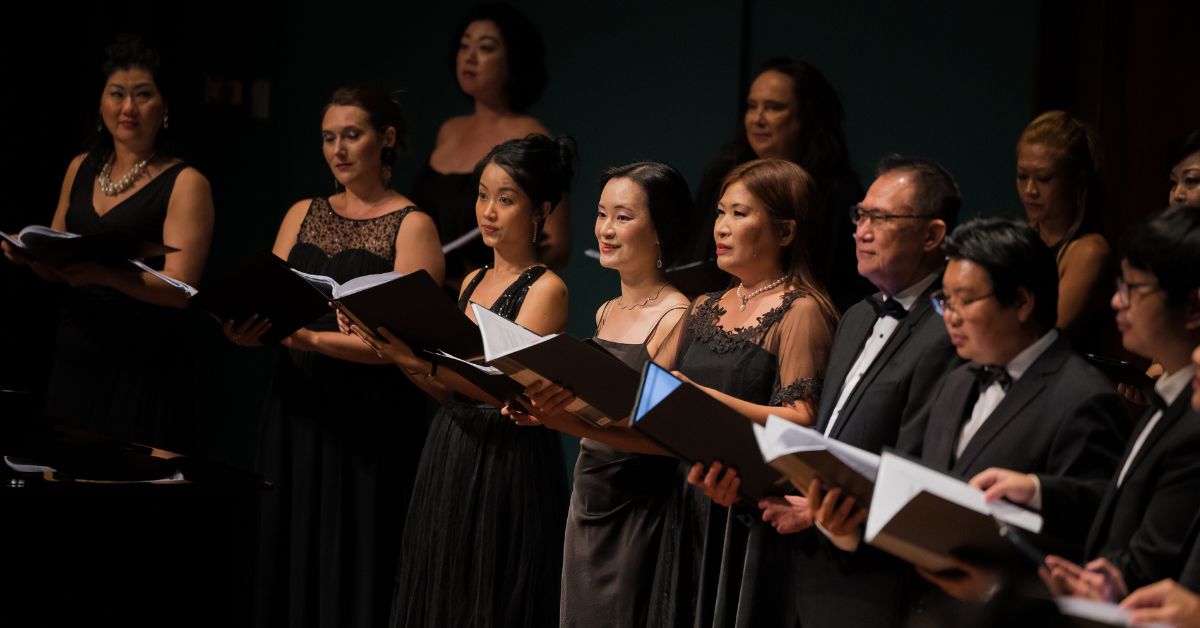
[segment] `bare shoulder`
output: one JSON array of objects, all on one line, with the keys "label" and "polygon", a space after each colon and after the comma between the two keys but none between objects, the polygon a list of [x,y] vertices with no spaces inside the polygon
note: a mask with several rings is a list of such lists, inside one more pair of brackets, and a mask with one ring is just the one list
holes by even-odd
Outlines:
[{"label": "bare shoulder", "polygon": [[82,163],[87,157],[89,153],[85,152],[74,157],[69,163],[67,170],[68,175],[72,175],[77,172]]},{"label": "bare shoulder", "polygon": [[1087,264],[1100,263],[1108,259],[1112,254],[1111,246],[1102,235],[1093,233],[1082,236],[1068,244],[1063,256],[1064,264]]},{"label": "bare shoulder", "polygon": [[188,166],[180,171],[175,181],[176,190],[182,188],[185,192],[193,193],[198,192],[211,193],[211,187],[207,178],[194,167]]},{"label": "bare shoulder", "polygon": [[469,116],[455,116],[445,120],[439,128],[437,136],[438,144],[445,140],[460,135],[468,124]]},{"label": "bare shoulder", "polygon": [[535,117],[528,115],[519,115],[511,118],[506,121],[506,130],[508,134],[514,137],[519,138],[532,134],[550,135],[550,131]]},{"label": "bare shoulder", "polygon": [[566,299],[568,292],[566,284],[559,275],[548,269],[530,286],[529,291],[532,294],[536,293],[539,297],[553,300]]}]

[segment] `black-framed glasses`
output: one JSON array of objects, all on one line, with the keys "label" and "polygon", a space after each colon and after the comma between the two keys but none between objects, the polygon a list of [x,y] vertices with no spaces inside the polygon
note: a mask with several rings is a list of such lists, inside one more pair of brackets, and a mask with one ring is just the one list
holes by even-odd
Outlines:
[{"label": "black-framed glasses", "polygon": [[916,214],[897,214],[889,213],[877,208],[866,208],[856,204],[849,207],[849,215],[851,222],[855,225],[859,225],[866,221],[876,224],[883,225],[891,222],[897,219],[929,219],[933,216]]},{"label": "black-framed glasses", "polygon": [[1143,288],[1152,288],[1156,290],[1160,288],[1156,282],[1126,282],[1123,277],[1117,277],[1115,281],[1115,292],[1118,304],[1123,308],[1127,308],[1131,306],[1133,290]]},{"label": "black-framed glasses", "polygon": [[970,305],[975,302],[994,296],[993,292],[988,293],[969,298],[952,298],[947,295],[944,290],[938,290],[931,294],[930,298],[933,306],[938,315],[944,317],[947,312],[957,312],[962,308]]}]

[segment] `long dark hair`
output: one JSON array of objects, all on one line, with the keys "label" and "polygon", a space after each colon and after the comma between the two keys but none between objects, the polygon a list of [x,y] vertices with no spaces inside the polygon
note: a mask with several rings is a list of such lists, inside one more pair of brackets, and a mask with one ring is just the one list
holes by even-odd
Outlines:
[{"label": "long dark hair", "polygon": [[[838,94],[832,85],[818,69],[803,60],[783,56],[770,58],[755,72],[755,78],[771,70],[792,78],[792,92],[800,122],[796,155],[789,156],[788,160],[798,164],[816,179],[821,180],[852,171],[849,160],[846,138],[843,126],[844,110]],[[749,143],[744,123],[746,104],[743,99],[732,141],[727,144],[723,152],[731,167],[757,158]]]}]

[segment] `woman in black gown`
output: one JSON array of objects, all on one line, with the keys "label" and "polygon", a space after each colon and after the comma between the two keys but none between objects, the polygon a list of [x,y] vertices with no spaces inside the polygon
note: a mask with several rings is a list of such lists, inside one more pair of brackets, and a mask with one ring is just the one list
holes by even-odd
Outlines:
[{"label": "woman in black gown", "polygon": [[[567,508],[567,491],[561,445],[552,431],[519,429],[500,414],[499,401],[482,395],[473,400],[451,391],[478,393],[448,372],[417,356],[397,338],[381,328],[385,343],[369,342],[443,404],[435,416],[425,444],[405,526],[391,622],[393,626],[536,627],[552,625],[557,614],[563,523]],[[539,334],[562,332],[567,323],[567,293],[565,283],[538,261],[536,243],[542,225],[567,190],[575,144],[568,139],[533,135],[496,146],[478,165],[477,221],[484,241],[493,251],[493,263],[468,275],[458,303],[468,316],[474,316],[468,305],[476,303]]]},{"label": "woman in black gown", "polygon": [[[755,160],[735,168],[724,180],[713,232],[720,267],[734,277],[736,288],[698,298],[657,362],[670,365],[713,396],[760,424],[771,414],[805,425],[812,424],[837,313],[807,260],[812,240],[823,236],[809,227],[812,214],[819,210],[812,180],[799,166],[784,160]],[[737,493],[736,473],[723,472],[718,462],[705,471],[699,464],[692,467],[687,478],[695,487],[688,504],[696,521],[693,562],[688,567],[695,576],[692,600],[682,588],[676,600],[680,616],[696,626],[795,626],[792,577],[796,556],[795,538],[778,535],[754,507],[734,503]]]},{"label": "woman in black gown", "polygon": [[[621,426],[597,428],[561,411],[575,397],[558,385],[531,388],[533,422],[516,413],[517,421],[541,424],[581,438],[565,538],[560,627],[639,627],[664,625],[661,599],[673,588],[675,557],[679,544],[681,481],[678,461],[636,433]],[[601,265],[620,272],[621,294],[597,309],[596,342],[639,372],[669,336],[689,304],[685,296],[667,283],[663,270],[676,257],[683,234],[672,228],[690,209],[691,199],[685,179],[674,168],[658,162],[640,162],[605,170],[595,226]]]},{"label": "woman in black gown", "polygon": [[[359,342],[338,332],[333,311],[284,340],[264,409],[258,461],[259,472],[275,485],[263,498],[256,614],[259,626],[381,626],[386,620],[405,510],[426,429],[423,396],[385,360]],[[440,279],[443,263],[432,219],[415,207],[409,199],[385,186],[405,129],[399,105],[375,86],[338,89],[325,109],[321,129],[324,157],[343,191],[330,197],[301,200],[289,209],[280,227],[272,252],[303,272],[327,275],[341,283],[358,276],[395,270],[405,273],[423,269]],[[240,323],[226,322],[225,332],[233,342],[253,347],[270,322],[252,318]]]},{"label": "woman in black gown", "polygon": [[836,306],[842,311],[876,289],[858,275],[852,237],[854,228],[844,218],[847,208],[861,199],[863,191],[850,163],[843,125],[843,107],[835,89],[817,68],[801,60],[777,56],[761,66],[748,90],[742,114],[732,139],[706,170],[698,187],[690,230],[689,260],[712,260],[714,256],[711,223],[725,176],[736,166],[756,158],[785,159],[802,166],[815,182],[813,227],[826,235],[812,242],[810,257],[814,272],[828,289]]},{"label": "woman in black gown", "polygon": [[[33,262],[4,242],[4,255],[16,263],[27,264],[43,279],[69,284],[61,296],[55,363],[48,390],[47,414],[74,426],[120,438],[191,453],[195,439],[193,365],[184,340],[182,312],[187,303],[187,294],[146,272],[85,263],[54,267]],[[122,36],[108,47],[97,132],[88,152],[74,158],[68,167],[51,228],[83,235],[120,231],[150,242],[162,242],[179,250],[145,262],[169,277],[191,284],[199,283],[211,241],[214,213],[209,183],[198,171],[170,155],[163,143],[170,124],[168,101],[159,84],[161,57],[138,37]]]},{"label": "woman in black gown", "polygon": [[[520,11],[505,3],[485,3],[472,8],[459,24],[451,48],[451,62],[459,89],[473,101],[473,113],[448,119],[439,129],[434,149],[414,180],[411,189],[412,198],[423,207],[431,209],[436,217],[440,236],[444,245],[476,232],[475,203],[477,178],[471,170],[495,145],[533,133],[547,135],[548,131],[537,119],[526,112],[538,99],[547,82],[542,38],[534,24]],[[546,221],[538,241],[540,259],[553,269],[566,264],[569,251],[570,226],[567,203],[564,199]],[[446,285],[457,294],[466,275],[489,262],[493,254],[477,236],[447,255]]]}]

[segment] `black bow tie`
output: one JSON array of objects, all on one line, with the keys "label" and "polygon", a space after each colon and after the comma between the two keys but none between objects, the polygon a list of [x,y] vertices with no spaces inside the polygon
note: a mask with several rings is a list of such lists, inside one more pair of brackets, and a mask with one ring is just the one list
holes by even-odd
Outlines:
[{"label": "black bow tie", "polygon": [[900,320],[907,316],[908,312],[899,302],[894,299],[885,299],[879,295],[873,295],[868,297],[868,301],[876,312],[877,318],[890,317]]},{"label": "black bow tie", "polygon": [[969,367],[977,381],[980,392],[987,390],[993,383],[998,383],[1006,393],[1014,382],[1004,366],[988,365],[973,365]]}]

